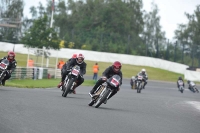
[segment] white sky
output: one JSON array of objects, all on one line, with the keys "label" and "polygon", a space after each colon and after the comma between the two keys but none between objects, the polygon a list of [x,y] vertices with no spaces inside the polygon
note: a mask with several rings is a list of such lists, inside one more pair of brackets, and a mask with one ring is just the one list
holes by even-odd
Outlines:
[{"label": "white sky", "polygon": [[[183,12],[186,12],[192,14],[196,8],[197,5],[200,5],[200,0],[143,0],[144,7],[143,9],[149,12],[151,9],[151,2],[153,1],[158,5],[159,11],[159,15],[161,18],[160,25],[161,23],[162,29],[162,30],[166,32],[166,37],[170,39],[171,40],[174,36],[174,32],[177,28],[178,24],[185,23],[187,23],[187,19]],[[39,1],[45,5],[46,5],[46,0],[33,0],[35,1],[29,0],[25,0],[24,15],[30,17],[29,10],[30,7],[33,6],[38,6]],[[59,0],[55,0],[56,3]]]}]

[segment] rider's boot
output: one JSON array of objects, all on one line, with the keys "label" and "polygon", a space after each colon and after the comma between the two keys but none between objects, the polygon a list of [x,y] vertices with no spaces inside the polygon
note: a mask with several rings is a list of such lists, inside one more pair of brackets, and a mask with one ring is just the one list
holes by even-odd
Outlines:
[{"label": "rider's boot", "polygon": [[64,82],[61,81],[57,86],[59,89],[63,84]]}]

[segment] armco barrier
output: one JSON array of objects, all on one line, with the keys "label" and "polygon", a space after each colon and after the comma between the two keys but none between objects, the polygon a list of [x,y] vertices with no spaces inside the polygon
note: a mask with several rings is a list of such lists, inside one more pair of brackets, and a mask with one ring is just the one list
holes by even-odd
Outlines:
[{"label": "armco barrier", "polygon": [[16,68],[14,72],[13,73],[12,72],[11,79],[31,79],[33,76],[33,72],[32,68]]},{"label": "armco barrier", "polygon": [[35,67],[29,68],[17,67],[13,73],[12,74],[10,79],[41,79],[48,78],[48,69],[44,68],[39,68]]}]

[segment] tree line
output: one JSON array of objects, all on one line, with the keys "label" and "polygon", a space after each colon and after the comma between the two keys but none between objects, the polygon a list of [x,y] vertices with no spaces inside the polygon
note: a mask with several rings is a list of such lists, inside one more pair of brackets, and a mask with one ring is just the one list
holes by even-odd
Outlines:
[{"label": "tree line", "polygon": [[[30,7],[31,18],[23,16],[24,0],[10,0],[10,3],[7,3],[3,0],[0,1],[4,1],[4,5],[0,5],[0,7],[4,7],[3,14],[7,17],[14,18],[22,16],[23,20],[22,26],[18,30],[18,40],[27,46],[42,48],[43,46],[56,49],[63,48],[84,49],[88,50],[127,54],[154,57],[182,63],[194,66],[200,65],[200,61],[199,54],[200,56],[199,46],[200,36],[199,31],[200,27],[200,5],[197,6],[193,14],[184,13],[189,21],[187,24],[180,24],[175,32],[175,42],[166,38],[165,33],[160,24],[159,7],[154,3],[152,3],[152,7],[150,12],[143,10],[143,0],[73,0],[58,0],[54,5],[54,18],[53,27],[50,27],[52,8],[52,0],[47,0],[47,4],[38,3],[38,7]],[[9,33],[5,29],[12,31],[10,28],[1,28],[0,30],[3,35],[5,32]],[[12,6],[16,10],[10,10]],[[12,16],[17,12],[18,16]]]}]

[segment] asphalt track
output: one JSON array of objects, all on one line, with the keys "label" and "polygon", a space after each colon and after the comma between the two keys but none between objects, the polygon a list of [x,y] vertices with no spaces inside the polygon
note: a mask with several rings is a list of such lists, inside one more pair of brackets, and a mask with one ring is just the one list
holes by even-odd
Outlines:
[{"label": "asphalt track", "polygon": [[4,87],[0,87],[0,133],[200,133],[200,94],[193,93],[186,89],[183,94],[177,91],[175,83],[150,81],[142,92],[141,94],[137,94],[135,90],[130,90],[129,80],[124,80],[120,91],[105,104],[102,105],[97,109],[93,107],[89,107],[87,104],[90,100],[88,93],[91,87],[85,87],[81,86],[77,88],[77,95],[71,94],[66,98],[62,98],[60,90],[55,88],[43,89],[24,89]]}]

